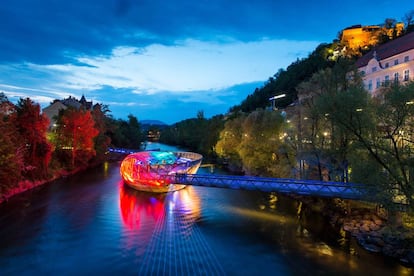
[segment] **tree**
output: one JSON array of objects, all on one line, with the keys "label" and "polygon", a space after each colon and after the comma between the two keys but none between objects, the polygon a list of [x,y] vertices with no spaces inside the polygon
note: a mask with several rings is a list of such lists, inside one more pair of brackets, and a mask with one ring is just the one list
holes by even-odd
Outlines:
[{"label": "tree", "polygon": [[20,181],[22,176],[21,173],[24,167],[23,145],[20,144],[19,135],[15,121],[15,107],[7,98],[3,93],[0,93],[0,169],[0,196],[6,192],[10,188],[16,185]]},{"label": "tree", "polygon": [[[301,83],[298,87],[298,91],[299,101],[297,107],[299,113],[296,120],[298,139],[297,148],[301,158],[305,160],[313,167],[317,169],[317,177],[321,180],[327,180],[328,176],[331,180],[346,181],[346,167],[351,141],[350,134],[342,128],[335,125],[331,119],[331,113],[325,109],[325,105],[330,105],[329,99],[345,90],[351,85],[361,85],[361,79],[355,78],[351,83],[348,77],[352,69],[351,65],[348,60],[339,59],[334,67],[325,69],[315,73],[309,81]],[[327,171],[330,175],[325,175]]]},{"label": "tree", "polygon": [[283,116],[280,113],[269,110],[256,110],[248,115],[240,114],[241,115],[226,122],[215,148],[218,156],[228,162],[229,166],[234,170],[242,170],[248,174],[272,176],[277,177],[287,177],[291,175],[291,170],[294,166],[294,155],[284,144],[284,137],[285,125]]},{"label": "tree", "polygon": [[140,124],[138,120],[134,115],[130,114],[129,116],[128,114],[128,126],[125,132],[125,134],[129,141],[130,147],[129,145],[130,148],[139,149],[141,146],[141,142],[143,141],[142,136],[141,128]]},{"label": "tree", "polygon": [[369,166],[377,169],[373,172],[381,176],[381,181],[377,182],[378,178],[364,179],[366,184],[382,197],[383,203],[391,207],[397,193],[402,193],[409,206],[413,209],[414,181],[413,176],[414,159],[413,155],[414,143],[412,134],[414,127],[414,107],[412,103],[414,98],[414,82],[404,86],[397,83],[389,87],[384,88],[378,98],[373,98],[361,87],[352,87],[347,90],[324,99],[331,104],[324,104],[325,112],[330,112],[334,124],[343,128],[354,136],[355,147],[366,152],[365,159],[371,164],[377,163]]},{"label": "tree", "polygon": [[295,164],[293,155],[284,145],[283,141],[285,130],[284,119],[279,112],[275,112],[270,110],[256,110],[247,116],[242,125],[243,132],[241,142],[238,148],[238,152],[242,160],[244,168],[249,174],[258,175],[278,177],[290,177],[291,171]]},{"label": "tree", "polygon": [[414,31],[414,21],[413,23],[414,15],[414,10],[409,10],[411,11],[407,12],[403,18],[404,23],[405,21],[406,30],[405,30],[407,33],[413,31]]},{"label": "tree", "polygon": [[45,114],[41,113],[40,107],[37,103],[36,105],[31,99],[28,98],[24,99],[20,99],[16,106],[16,125],[26,147],[25,154],[25,162],[26,166],[24,171],[27,176],[37,178],[47,176],[48,165],[50,161],[52,149],[51,145],[47,140],[46,136],[49,125],[49,120]]},{"label": "tree", "polygon": [[95,124],[95,128],[99,131],[98,135],[94,139],[94,146],[96,153],[96,157],[98,160],[102,160],[111,142],[111,140],[107,133],[110,127],[110,121],[108,119],[106,114],[110,112],[108,106],[100,104],[95,104],[92,110],[92,116],[94,120]]},{"label": "tree", "polygon": [[78,110],[74,108],[67,108],[59,112],[57,123],[56,136],[57,147],[59,151],[70,151],[70,165],[73,169],[78,162],[81,165],[85,166],[90,159],[95,155],[94,142],[94,138],[99,134],[99,130],[95,126],[95,122],[90,111],[84,110],[82,109]]},{"label": "tree", "polygon": [[115,120],[111,118],[107,118],[108,122],[108,136],[110,137],[112,145],[116,147],[120,147],[132,149],[141,149],[141,143],[143,140],[143,134],[141,130],[141,126],[137,118],[134,115],[130,114],[128,116],[128,121],[123,119],[119,119]]},{"label": "tree", "polygon": [[239,146],[240,146],[243,134],[242,124],[246,117],[243,114],[239,116],[230,120],[226,121],[224,125],[224,129],[220,132],[218,141],[215,146],[215,152],[217,153],[218,157],[222,159],[224,163],[228,164],[231,170],[236,171],[242,171],[243,165],[241,157],[238,151]]}]

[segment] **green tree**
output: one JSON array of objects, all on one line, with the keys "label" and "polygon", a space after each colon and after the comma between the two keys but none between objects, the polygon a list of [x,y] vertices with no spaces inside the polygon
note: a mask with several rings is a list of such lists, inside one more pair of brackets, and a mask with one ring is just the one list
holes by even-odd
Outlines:
[{"label": "green tree", "polygon": [[307,161],[312,168],[316,168],[317,176],[320,180],[327,180],[328,176],[331,180],[346,180],[346,167],[351,141],[350,133],[332,123],[330,112],[326,110],[325,106],[330,104],[329,100],[337,94],[347,90],[350,85],[361,85],[361,80],[357,77],[351,82],[347,76],[352,72],[352,67],[349,60],[339,59],[334,67],[325,69],[315,73],[309,81],[301,83],[298,87],[299,94],[299,99],[297,107],[299,114],[294,125],[297,126],[297,149],[302,158]]},{"label": "green tree", "polygon": [[117,147],[133,149],[141,149],[141,143],[144,139],[143,140],[144,135],[143,135],[141,130],[141,126],[137,118],[134,115],[130,114],[128,116],[128,121],[121,119],[113,120],[115,119],[108,118],[108,135],[111,139],[111,142],[113,146]]},{"label": "green tree", "polygon": [[373,98],[361,87],[354,87],[323,100],[328,104],[323,105],[326,112],[330,112],[333,122],[339,127],[343,128],[354,136],[354,146],[367,153],[366,159],[371,165],[374,160],[377,165],[375,173],[381,176],[383,180],[379,182],[372,182],[372,179],[363,179],[378,193],[387,205],[394,200],[397,191],[403,194],[409,206],[413,207],[413,193],[414,189],[413,176],[414,159],[413,154],[414,143],[412,134],[414,127],[413,123],[414,107],[412,103],[414,98],[414,83],[403,86],[397,83],[389,87],[383,89],[379,98]]},{"label": "green tree", "polygon": [[224,129],[220,132],[218,141],[215,146],[215,151],[223,163],[227,164],[232,171],[243,171],[243,163],[240,155],[238,149],[240,145],[242,140],[243,132],[242,126],[244,121],[246,117],[243,113],[241,115],[232,119],[226,121],[224,125]]},{"label": "green tree", "polygon": [[284,142],[285,134],[285,126],[284,118],[280,113],[269,110],[261,110],[259,109],[247,115],[241,113],[239,116],[229,120],[225,123],[224,128],[220,133],[219,139],[215,147],[218,156],[229,164],[230,170],[243,171],[248,174],[281,177],[286,177],[291,176],[291,171],[295,164],[293,151],[287,147]]},{"label": "green tree", "polygon": [[284,118],[277,112],[266,110],[256,110],[247,116],[242,125],[243,132],[241,142],[238,148],[238,151],[243,163],[245,169],[248,174],[278,177],[287,177],[291,175],[291,171],[295,165],[293,156],[284,145],[283,141],[285,128],[284,123]]},{"label": "green tree", "polygon": [[110,111],[108,106],[100,104],[95,104],[92,110],[92,116],[94,120],[95,124],[95,128],[99,131],[98,135],[94,139],[94,146],[96,153],[95,159],[99,161],[103,160],[106,152],[111,142],[111,138],[107,135],[110,128],[110,121],[107,117],[107,115]]}]

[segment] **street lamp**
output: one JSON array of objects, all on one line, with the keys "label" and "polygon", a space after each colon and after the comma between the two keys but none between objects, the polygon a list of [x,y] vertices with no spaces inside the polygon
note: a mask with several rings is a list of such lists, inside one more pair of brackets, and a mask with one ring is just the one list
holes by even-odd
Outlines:
[{"label": "street lamp", "polygon": [[282,98],[286,97],[286,94],[280,94],[275,96],[274,96],[270,98],[269,97],[269,101],[272,101],[272,108],[273,110],[277,110],[276,106],[275,105],[276,100]]}]

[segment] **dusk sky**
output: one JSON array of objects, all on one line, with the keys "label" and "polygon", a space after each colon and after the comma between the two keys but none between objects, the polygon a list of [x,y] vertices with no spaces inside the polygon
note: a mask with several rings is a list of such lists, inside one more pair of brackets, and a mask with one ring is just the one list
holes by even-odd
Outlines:
[{"label": "dusk sky", "polygon": [[237,0],[73,0],[0,0],[0,92],[4,92],[11,101],[16,103],[20,97],[29,97],[44,108],[53,100],[73,96],[79,99],[83,95],[94,103],[108,104],[113,117],[126,119],[128,114],[132,114],[140,120],[160,120],[168,124],[195,117],[202,109],[206,118],[227,112],[229,108],[239,103],[278,71],[299,58],[307,57],[319,43],[331,43],[342,29],[357,24],[367,25],[382,24],[386,18],[393,18],[400,22],[406,13],[414,8],[412,0],[388,1],[333,1],[329,0],[311,1]]}]

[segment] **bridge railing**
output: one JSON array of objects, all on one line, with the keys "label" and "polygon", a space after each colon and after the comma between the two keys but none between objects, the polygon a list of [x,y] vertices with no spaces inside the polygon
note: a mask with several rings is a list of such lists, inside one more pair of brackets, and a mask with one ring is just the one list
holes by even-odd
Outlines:
[{"label": "bridge railing", "polygon": [[308,195],[326,197],[335,197],[347,199],[360,199],[367,198],[367,192],[364,186],[359,184],[327,181],[289,179],[281,178],[256,177],[250,176],[216,175],[192,174],[175,174],[173,175],[163,176],[168,179],[170,183],[178,183],[188,185],[212,187],[249,190],[255,190],[268,192],[291,193],[301,195]]}]

